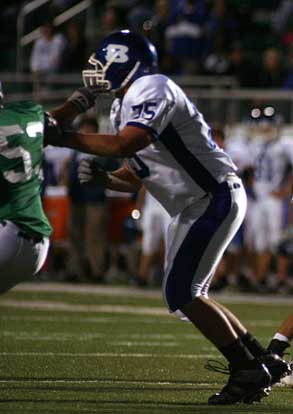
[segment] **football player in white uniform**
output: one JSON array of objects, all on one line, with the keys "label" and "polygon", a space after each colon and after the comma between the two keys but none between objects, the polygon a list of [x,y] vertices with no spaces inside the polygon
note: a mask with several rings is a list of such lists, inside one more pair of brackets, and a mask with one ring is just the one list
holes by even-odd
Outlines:
[{"label": "football player in white uniform", "polygon": [[271,384],[274,379],[264,363],[273,360],[272,367],[277,366],[282,375],[290,370],[286,363],[274,355],[263,356],[264,349],[231,312],[210,298],[208,292],[215,269],[224,251],[242,222],[246,208],[246,195],[241,181],[236,174],[236,168],[229,156],[212,141],[209,127],[202,115],[177,84],[165,76],[157,73],[157,59],[155,47],[142,36],[126,30],[109,35],[103,40],[89,60],[94,69],[82,71],[85,85],[102,87],[117,96],[112,105],[110,117],[117,135],[64,133],[63,145],[82,151],[102,156],[125,157],[126,161],[122,168],[110,173],[92,168],[91,163],[83,163],[80,172],[81,181],[95,180],[106,187],[120,191],[136,191],[143,185],[163,206],[171,217],[167,238],[164,290],[164,296],[171,312],[182,312],[222,353],[230,363],[230,375],[227,385],[218,393],[210,397],[209,404],[231,404],[242,401],[251,402],[259,398],[263,389]]},{"label": "football player in white uniform", "polygon": [[251,227],[254,233],[255,247],[257,254],[256,277],[260,287],[266,283],[266,277],[269,271],[272,257],[272,253],[276,252],[277,245],[280,240],[281,233],[284,222],[284,201],[290,197],[292,181],[293,145],[292,138],[280,138],[280,120],[273,107],[265,107],[264,109],[256,108],[251,111],[251,115],[252,121],[250,130],[254,133],[253,142],[255,157],[254,192],[256,196],[256,205],[253,216],[251,219]]}]

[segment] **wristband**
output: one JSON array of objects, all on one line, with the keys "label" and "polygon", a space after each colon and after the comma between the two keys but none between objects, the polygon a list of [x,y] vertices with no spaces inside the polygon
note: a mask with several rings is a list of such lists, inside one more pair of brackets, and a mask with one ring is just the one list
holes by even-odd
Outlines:
[{"label": "wristband", "polygon": [[81,113],[85,112],[89,109],[94,106],[97,96],[97,94],[96,94],[87,87],[84,87],[77,89],[68,99],[78,110]]}]

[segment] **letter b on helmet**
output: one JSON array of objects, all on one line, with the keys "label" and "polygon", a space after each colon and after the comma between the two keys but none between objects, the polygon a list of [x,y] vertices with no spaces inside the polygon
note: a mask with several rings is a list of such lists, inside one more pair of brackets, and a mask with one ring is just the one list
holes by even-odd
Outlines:
[{"label": "letter b on helmet", "polygon": [[124,45],[114,44],[109,44],[106,49],[106,52],[105,57],[107,62],[124,63],[128,61],[129,57],[127,53],[129,49],[128,47]]}]

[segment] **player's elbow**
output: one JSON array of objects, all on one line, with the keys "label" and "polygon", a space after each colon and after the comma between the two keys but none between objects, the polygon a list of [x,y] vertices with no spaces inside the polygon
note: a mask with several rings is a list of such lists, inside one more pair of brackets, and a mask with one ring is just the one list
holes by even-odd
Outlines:
[{"label": "player's elbow", "polygon": [[135,155],[135,153],[137,150],[133,145],[123,141],[124,140],[118,140],[116,144],[117,146],[115,151],[118,157],[125,158],[131,157]]}]

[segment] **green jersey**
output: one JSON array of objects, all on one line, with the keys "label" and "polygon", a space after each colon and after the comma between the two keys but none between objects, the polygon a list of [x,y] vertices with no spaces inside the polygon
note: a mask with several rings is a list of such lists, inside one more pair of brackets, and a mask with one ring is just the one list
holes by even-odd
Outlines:
[{"label": "green jersey", "polygon": [[51,227],[42,207],[41,198],[42,167],[43,153],[44,121],[44,113],[41,106],[29,101],[10,103],[0,109],[0,220],[9,220],[17,224],[20,228],[28,233],[35,233],[47,236],[51,235]]}]

